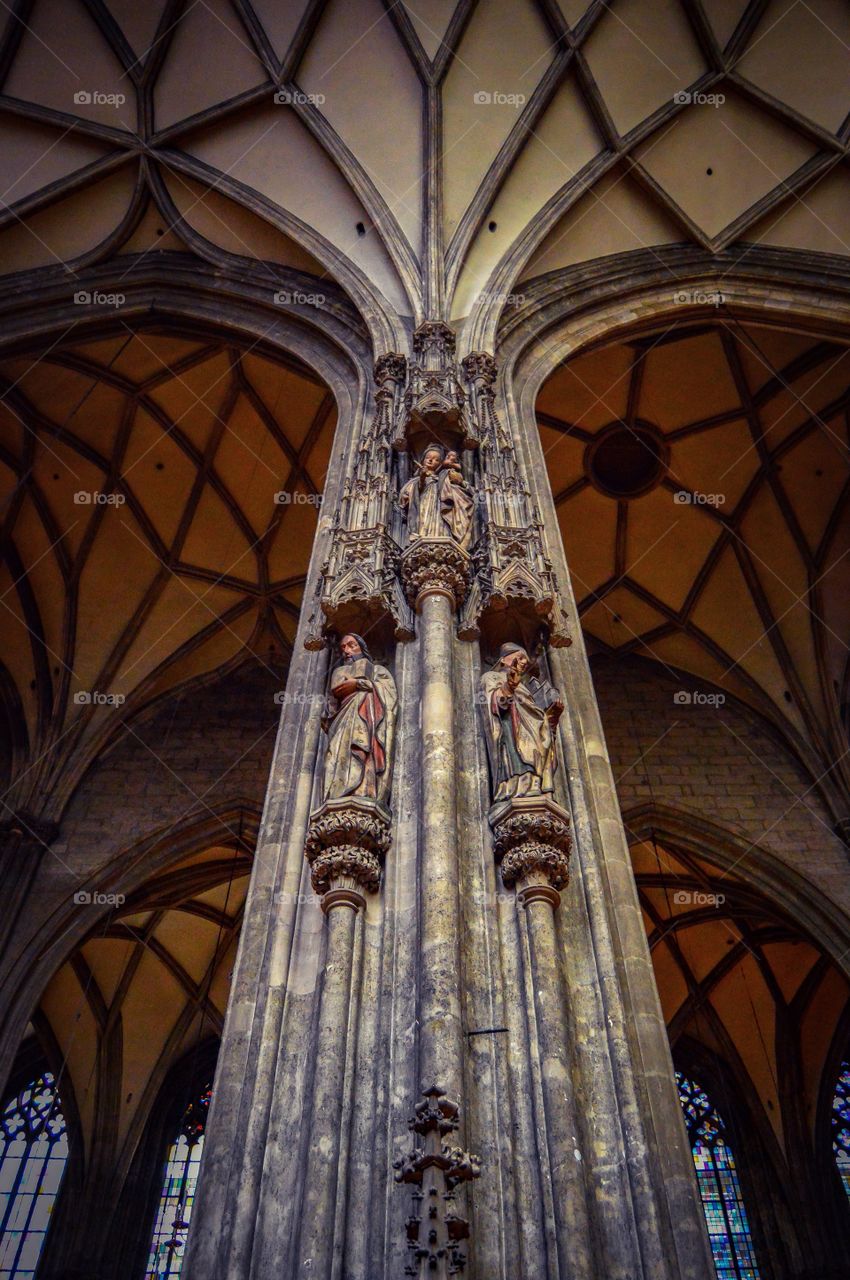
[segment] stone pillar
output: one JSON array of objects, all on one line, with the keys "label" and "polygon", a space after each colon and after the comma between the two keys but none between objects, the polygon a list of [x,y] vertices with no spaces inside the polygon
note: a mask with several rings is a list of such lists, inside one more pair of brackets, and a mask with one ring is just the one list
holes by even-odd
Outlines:
[{"label": "stone pillar", "polygon": [[304,1191],[295,1264],[316,1276],[331,1276],[335,1254],[341,1250],[335,1232],[340,1178],[346,1076],[351,1043],[356,1040],[359,1011],[359,921],[366,907],[365,894],[379,889],[381,860],[390,844],[390,815],[379,803],[353,797],[328,801],[311,817],[305,851],[312,870],[312,883],[327,919],[326,953],[315,1044],[315,1063]]},{"label": "stone pillar", "polygon": [[421,845],[419,882],[420,900],[419,1058],[421,1090],[436,1086],[457,1100],[462,1094],[462,1039],[458,975],[460,970],[455,730],[453,682],[454,609],[464,597],[468,578],[468,556],[450,540],[415,544],[404,554],[401,576],[419,620],[421,724],[422,728],[420,804]]}]

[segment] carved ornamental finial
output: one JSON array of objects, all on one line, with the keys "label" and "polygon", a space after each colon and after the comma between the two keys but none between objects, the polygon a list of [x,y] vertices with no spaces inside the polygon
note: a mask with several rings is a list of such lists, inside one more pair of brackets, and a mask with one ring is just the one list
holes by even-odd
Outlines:
[{"label": "carved ornamental finial", "polygon": [[414,1185],[412,1212],[406,1223],[410,1261],[405,1268],[405,1275],[423,1280],[427,1277],[443,1280],[461,1274],[465,1267],[466,1257],[459,1244],[470,1236],[468,1222],[457,1214],[453,1194],[458,1184],[480,1177],[481,1158],[443,1140],[459,1128],[459,1106],[448,1099],[441,1087],[434,1085],[424,1091],[424,1100],[418,1104],[408,1127],[424,1140],[408,1154],[394,1161],[395,1181]]}]

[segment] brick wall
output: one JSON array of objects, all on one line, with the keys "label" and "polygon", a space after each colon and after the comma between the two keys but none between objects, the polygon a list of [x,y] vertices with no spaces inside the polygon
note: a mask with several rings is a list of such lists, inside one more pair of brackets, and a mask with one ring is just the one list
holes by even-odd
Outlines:
[{"label": "brick wall", "polygon": [[595,658],[591,666],[621,808],[653,801],[682,810],[690,810],[766,848],[799,873],[809,878],[825,894],[850,913],[850,862],[846,848],[833,832],[831,817],[810,776],[772,730],[753,713],[732,700],[721,707],[674,704],[673,693],[684,686],[647,661]]}]

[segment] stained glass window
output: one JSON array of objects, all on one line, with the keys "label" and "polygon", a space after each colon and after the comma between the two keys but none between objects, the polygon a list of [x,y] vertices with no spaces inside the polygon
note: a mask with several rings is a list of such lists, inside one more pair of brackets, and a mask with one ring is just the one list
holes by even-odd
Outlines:
[{"label": "stained glass window", "polygon": [[850,1061],[844,1061],[841,1067],[836,1085],[832,1108],[832,1129],[833,1149],[839,1174],[842,1180],[845,1192],[850,1200]]},{"label": "stained glass window", "polygon": [[700,1085],[678,1071],[676,1075],[680,1101],[684,1112],[718,1280],[760,1280],[750,1229],[731,1148],[726,1137],[724,1122]]},{"label": "stained glass window", "polygon": [[35,1274],[68,1156],[68,1143],[65,1123],[53,1074],[45,1072],[5,1103],[0,1118],[0,1280],[30,1280]]},{"label": "stained glass window", "polygon": [[187,1108],[181,1119],[177,1135],[169,1149],[146,1273],[146,1280],[160,1280],[164,1277],[172,1279],[180,1275],[193,1203],[196,1189],[207,1115],[212,1091],[209,1085]]}]

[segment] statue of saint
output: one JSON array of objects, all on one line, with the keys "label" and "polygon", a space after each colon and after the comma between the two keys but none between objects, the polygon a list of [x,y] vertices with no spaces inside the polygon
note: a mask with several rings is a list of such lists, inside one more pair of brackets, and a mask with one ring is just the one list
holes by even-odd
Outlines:
[{"label": "statue of saint", "polygon": [[341,642],[342,661],[332,672],[329,691],[322,718],[322,725],[327,735],[322,802],[352,796],[369,797],[387,807],[390,789],[397,695],[394,678],[386,668],[374,662],[362,637],[352,633],[344,635]]},{"label": "statue of saint", "polygon": [[513,797],[531,796],[553,791],[553,780],[557,760],[555,730],[564,708],[556,690],[546,681],[531,675],[531,661],[525,649],[516,644],[509,643],[502,646],[499,659],[493,669],[482,676],[483,706],[494,803]]},{"label": "statue of saint", "polygon": [[473,495],[461,472],[457,452],[448,452],[436,443],[426,448],[417,467],[417,474],[403,486],[399,498],[401,508],[406,512],[408,544],[420,540],[450,537],[467,551],[471,542],[474,502]]}]

